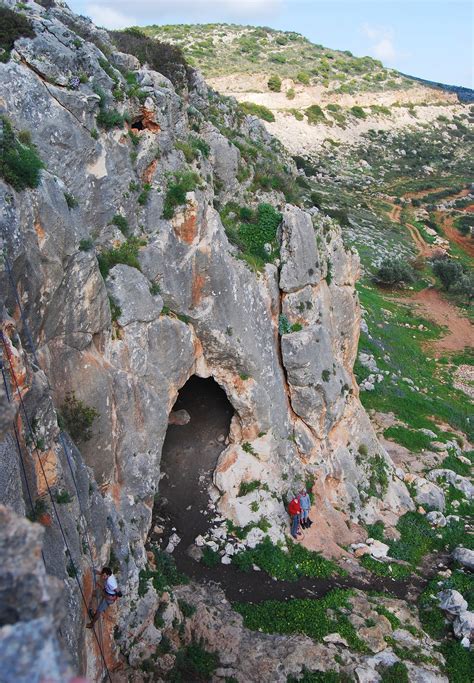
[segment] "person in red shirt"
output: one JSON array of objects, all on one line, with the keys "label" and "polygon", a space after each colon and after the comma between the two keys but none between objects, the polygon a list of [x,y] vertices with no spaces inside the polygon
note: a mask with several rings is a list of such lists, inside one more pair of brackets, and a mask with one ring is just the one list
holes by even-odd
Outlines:
[{"label": "person in red shirt", "polygon": [[288,512],[291,518],[291,534],[295,540],[296,538],[297,540],[300,521],[301,509],[300,503],[298,497],[294,497],[290,502],[288,508]]}]

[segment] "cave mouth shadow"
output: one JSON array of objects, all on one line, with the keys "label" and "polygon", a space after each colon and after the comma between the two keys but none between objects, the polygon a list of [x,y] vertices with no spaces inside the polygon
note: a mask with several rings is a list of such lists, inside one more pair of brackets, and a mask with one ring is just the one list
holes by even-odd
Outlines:
[{"label": "cave mouth shadow", "polygon": [[168,518],[181,537],[192,542],[197,534],[202,533],[205,514],[209,501],[208,488],[220,454],[224,450],[234,410],[225,393],[213,378],[204,379],[193,375],[180,390],[172,411],[186,410],[191,420],[186,424],[169,424],[162,450],[161,467],[161,478],[159,486],[157,503],[159,514]]}]

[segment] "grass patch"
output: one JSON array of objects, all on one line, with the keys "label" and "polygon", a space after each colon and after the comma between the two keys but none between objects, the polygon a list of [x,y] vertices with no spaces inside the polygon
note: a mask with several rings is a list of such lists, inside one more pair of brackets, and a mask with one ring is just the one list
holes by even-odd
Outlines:
[{"label": "grass patch", "polygon": [[268,122],[274,122],[275,118],[273,112],[269,109],[263,105],[256,104],[251,102],[242,102],[239,106],[245,114],[250,115],[256,116],[259,118]]},{"label": "grass patch", "polygon": [[391,563],[381,562],[373,558],[369,555],[364,555],[361,559],[361,565],[373,573],[379,576],[391,577],[395,579],[403,579],[411,576],[413,572],[411,568],[404,565],[400,565],[396,563]]},{"label": "grass patch", "polygon": [[467,681],[472,680],[472,673],[474,670],[474,651],[462,647],[458,641],[452,640],[448,640],[441,645],[440,650],[446,661],[445,670],[450,683],[467,683]]},{"label": "grass patch", "polygon": [[294,599],[287,601],[265,601],[257,604],[247,603],[234,603],[234,609],[244,617],[244,624],[248,629],[270,633],[293,634],[304,634],[318,642],[322,641],[325,636],[336,632],[346,639],[351,648],[363,652],[369,651],[366,646],[357,635],[356,630],[342,610],[350,609],[349,599],[352,593],[346,590],[335,589],[319,600],[303,599]]},{"label": "grass patch", "polygon": [[[443,461],[440,467],[451,470],[462,476],[468,477],[471,476],[472,468],[472,464],[465,463],[460,460],[454,453],[450,453]],[[474,458],[473,457],[474,452],[472,451],[469,453],[463,453],[463,457],[468,457],[472,463]]]},{"label": "grass patch", "polygon": [[250,481],[244,481],[240,483],[239,490],[237,496],[240,497],[244,496],[260,488],[261,484],[260,480],[254,480]]},{"label": "grass patch", "polygon": [[139,247],[143,245],[143,241],[136,237],[130,237],[118,247],[101,253],[97,257],[101,274],[104,279],[108,276],[110,270],[116,265],[122,263],[140,270],[140,266],[138,258]]},{"label": "grass patch", "polygon": [[287,679],[287,683],[343,683],[344,679],[337,671],[310,671],[304,668],[302,674],[298,676],[289,676]]},{"label": "grass patch", "polygon": [[384,431],[384,437],[401,445],[413,452],[419,452],[429,448],[432,438],[420,431],[414,431],[402,426],[392,426]]},{"label": "grass patch", "polygon": [[[422,348],[422,344],[439,337],[442,332],[441,328],[417,315],[409,306],[404,305],[403,298],[393,302],[393,293],[390,300],[378,289],[359,284],[361,304],[368,313],[366,319],[372,338],[362,332],[359,346],[360,350],[374,355],[379,368],[390,373],[382,382],[376,384],[373,391],[361,393],[361,400],[365,408],[385,412],[392,412],[411,429],[434,428],[433,418],[437,418],[464,432],[470,440],[474,438],[474,422],[469,420],[471,410],[464,393],[453,387],[454,367],[442,366]],[[368,377],[371,372],[356,361],[355,371],[359,383]],[[420,390],[415,390],[407,383],[402,381],[402,377],[409,377]],[[420,324],[424,326],[423,330],[417,329]]]},{"label": "grass patch", "polygon": [[374,608],[377,613],[386,617],[391,625],[393,630],[399,628],[401,624],[400,620],[391,612],[383,606],[379,605]]},{"label": "grass patch", "polygon": [[250,571],[254,564],[273,577],[279,580],[295,581],[304,576],[326,578],[336,573],[342,573],[338,566],[333,562],[324,558],[318,553],[310,551],[298,544],[289,543],[288,552],[284,552],[280,547],[273,544],[269,538],[265,539],[253,549],[248,549],[233,556],[232,563],[243,571]]}]

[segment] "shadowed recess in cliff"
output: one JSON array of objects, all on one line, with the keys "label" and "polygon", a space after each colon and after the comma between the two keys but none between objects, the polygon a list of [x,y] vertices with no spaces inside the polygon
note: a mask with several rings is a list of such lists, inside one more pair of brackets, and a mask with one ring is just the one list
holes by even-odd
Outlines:
[{"label": "shadowed recess in cliff", "polygon": [[161,464],[162,478],[159,485],[158,504],[159,512],[169,518],[181,539],[178,552],[184,552],[187,546],[194,541],[195,536],[207,528],[204,512],[209,504],[208,489],[219,455],[225,447],[225,443],[229,430],[233,409],[225,393],[212,378],[204,379],[192,376],[180,391],[170,417],[170,422],[163,447]]}]

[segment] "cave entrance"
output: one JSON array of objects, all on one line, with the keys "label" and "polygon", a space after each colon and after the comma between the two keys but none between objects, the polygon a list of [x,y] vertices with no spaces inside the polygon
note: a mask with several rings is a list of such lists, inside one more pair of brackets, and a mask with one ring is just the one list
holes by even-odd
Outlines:
[{"label": "cave entrance", "polygon": [[131,123],[130,127],[132,130],[141,131],[145,130],[145,127],[141,118],[139,118]]},{"label": "cave entrance", "polygon": [[234,411],[224,391],[212,378],[203,379],[193,375],[180,390],[172,411],[162,451],[161,468],[162,477],[159,485],[156,512],[167,528],[168,536],[174,527],[182,540],[174,553],[182,554],[196,536],[207,530],[209,495],[208,490],[219,455],[226,446],[225,442],[229,432],[230,424]]}]

